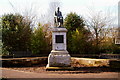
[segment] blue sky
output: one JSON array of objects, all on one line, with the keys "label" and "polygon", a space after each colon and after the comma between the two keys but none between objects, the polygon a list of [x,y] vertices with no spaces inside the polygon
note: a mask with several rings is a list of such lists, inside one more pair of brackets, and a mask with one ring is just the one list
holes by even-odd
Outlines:
[{"label": "blue sky", "polygon": [[[60,0],[61,1],[61,10],[63,14],[63,15],[67,15],[66,14],[71,12],[75,12],[79,15],[85,16],[86,17],[89,13],[89,11],[94,10],[95,12],[100,11],[105,12],[110,11],[113,16],[116,17],[117,17],[118,13],[118,1],[120,0]],[[43,14],[47,14],[47,12],[49,8],[49,3],[52,1],[57,1],[55,0],[0,0],[0,15],[6,14],[9,13],[13,13],[17,12],[21,13],[27,10],[31,10],[30,9],[32,5],[33,11],[33,13],[37,15],[37,16],[41,16]],[[14,8],[11,6],[10,1],[14,7]],[[58,1],[60,1],[58,0],[56,0]]]}]

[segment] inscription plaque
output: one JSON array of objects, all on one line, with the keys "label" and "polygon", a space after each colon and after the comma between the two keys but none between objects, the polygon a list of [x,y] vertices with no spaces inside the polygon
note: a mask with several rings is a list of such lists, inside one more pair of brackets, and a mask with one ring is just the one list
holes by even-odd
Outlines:
[{"label": "inscription plaque", "polygon": [[56,43],[64,43],[63,37],[65,36],[62,35],[56,35],[55,37]]}]

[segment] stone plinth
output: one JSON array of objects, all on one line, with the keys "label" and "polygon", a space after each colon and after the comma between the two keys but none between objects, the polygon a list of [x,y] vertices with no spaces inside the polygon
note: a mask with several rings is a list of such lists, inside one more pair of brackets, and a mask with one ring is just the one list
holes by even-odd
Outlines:
[{"label": "stone plinth", "polygon": [[48,57],[48,63],[46,67],[46,69],[71,69],[71,57],[68,52],[66,48],[67,47],[66,42],[66,35],[67,29],[65,28],[59,27],[61,28],[53,28],[52,33],[52,50]]}]

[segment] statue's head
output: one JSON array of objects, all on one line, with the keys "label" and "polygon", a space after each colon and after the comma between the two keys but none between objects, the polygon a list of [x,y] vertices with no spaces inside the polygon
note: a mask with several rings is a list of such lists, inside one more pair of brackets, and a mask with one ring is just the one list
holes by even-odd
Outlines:
[{"label": "statue's head", "polygon": [[57,10],[59,11],[60,9],[58,6]]}]

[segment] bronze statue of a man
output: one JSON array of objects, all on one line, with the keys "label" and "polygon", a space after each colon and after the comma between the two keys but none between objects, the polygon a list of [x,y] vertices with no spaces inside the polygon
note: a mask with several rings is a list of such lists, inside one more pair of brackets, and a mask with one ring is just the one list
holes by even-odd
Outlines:
[{"label": "bronze statue of a man", "polygon": [[58,7],[56,12],[55,10],[55,14],[54,21],[56,27],[62,27],[63,25],[63,19],[62,12],[61,12],[59,7]]}]

